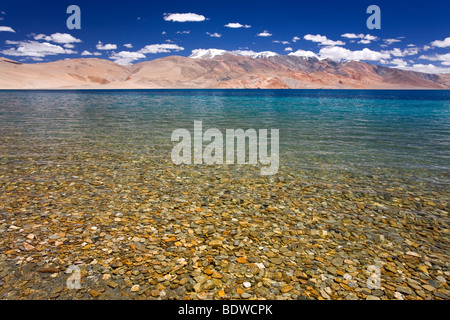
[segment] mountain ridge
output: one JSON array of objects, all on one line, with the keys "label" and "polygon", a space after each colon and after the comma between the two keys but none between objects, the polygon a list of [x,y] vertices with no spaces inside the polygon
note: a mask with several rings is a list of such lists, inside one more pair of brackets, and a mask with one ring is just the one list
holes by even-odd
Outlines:
[{"label": "mountain ridge", "polygon": [[85,58],[61,60],[51,62],[28,64],[0,57],[0,89],[121,89],[218,88],[249,89],[255,88],[266,89],[450,89],[450,74],[430,74],[379,66],[359,61],[344,61],[338,62],[328,59],[320,60],[315,57],[308,57],[292,55],[280,55],[269,52],[256,53],[248,52],[229,52],[222,50],[205,52],[189,57],[175,55],[124,66],[109,60],[96,58]]}]

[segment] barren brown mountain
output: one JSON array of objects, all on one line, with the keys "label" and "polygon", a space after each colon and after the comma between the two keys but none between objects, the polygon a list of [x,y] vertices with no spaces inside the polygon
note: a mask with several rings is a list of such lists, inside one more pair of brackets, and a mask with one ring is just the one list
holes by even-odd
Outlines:
[{"label": "barren brown mountain", "polygon": [[256,58],[226,53],[218,56],[193,59],[189,57],[171,56],[128,66],[119,65],[109,60],[97,59],[71,59],[45,63],[27,64],[0,57],[0,89],[103,89],[186,88],[272,88],[292,89],[313,88],[351,89],[450,89],[450,75],[429,74],[378,66],[363,62],[351,61],[336,62],[328,59],[323,60],[294,56],[275,56]]}]

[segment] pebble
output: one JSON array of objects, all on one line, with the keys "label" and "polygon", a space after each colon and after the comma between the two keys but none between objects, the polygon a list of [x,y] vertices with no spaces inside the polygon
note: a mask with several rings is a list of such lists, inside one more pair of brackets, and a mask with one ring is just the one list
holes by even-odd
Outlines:
[{"label": "pebble", "polygon": [[140,286],[138,285],[133,285],[130,290],[132,292],[136,292],[140,290]]},{"label": "pebble", "polygon": [[[36,157],[46,148],[31,144],[17,146],[15,154],[1,147],[8,160],[0,163],[0,223],[0,246],[3,250],[0,259],[1,299],[38,299],[57,294],[59,299],[94,299],[98,298],[125,299],[358,299],[374,300],[399,299],[449,299],[448,227],[446,223],[449,207],[442,190],[424,182],[408,184],[398,177],[379,174],[377,178],[354,172],[334,170],[329,171],[296,169],[281,166],[279,174],[273,177],[260,176],[256,167],[230,167],[210,166],[190,167],[176,166],[166,159],[155,160],[147,156],[159,153],[143,147],[141,155],[127,151],[127,146],[110,152],[95,149],[94,144],[88,148],[53,146],[45,157]],[[65,274],[70,266],[79,266],[83,287],[75,291],[66,288],[65,282],[71,271]],[[368,286],[369,270],[379,270],[381,282],[379,287]]]}]

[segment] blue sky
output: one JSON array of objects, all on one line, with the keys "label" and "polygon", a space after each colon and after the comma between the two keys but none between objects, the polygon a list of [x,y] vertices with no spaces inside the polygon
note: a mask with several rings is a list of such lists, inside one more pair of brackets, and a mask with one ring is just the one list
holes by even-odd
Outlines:
[{"label": "blue sky", "polygon": [[[367,0],[321,1],[282,0],[272,1],[157,1],[92,1],[77,0],[65,1],[34,1],[16,0],[0,2],[0,56],[24,62],[46,62],[69,58],[93,57],[113,60],[121,64],[135,63],[171,55],[190,56],[194,50],[216,48],[243,54],[254,52],[269,51],[284,55],[290,54],[312,56],[337,60],[345,59],[366,61],[375,64],[433,73],[450,73],[450,0],[406,1],[402,0],[390,1]],[[68,29],[65,22],[69,16],[66,12],[67,7],[74,4],[81,8],[81,30]],[[381,12],[381,29],[368,29],[366,25],[368,5],[379,5]]]}]

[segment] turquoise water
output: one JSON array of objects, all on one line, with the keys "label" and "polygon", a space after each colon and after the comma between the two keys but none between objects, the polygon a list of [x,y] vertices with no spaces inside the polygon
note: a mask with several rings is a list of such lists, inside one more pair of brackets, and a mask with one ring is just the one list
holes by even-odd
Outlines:
[{"label": "turquoise water", "polygon": [[188,128],[192,133],[194,120],[202,120],[204,130],[209,128],[230,129],[270,129],[275,128],[280,130],[280,166],[289,172],[313,173],[318,176],[339,178],[342,173],[358,175],[369,179],[373,176],[393,178],[408,184],[419,181],[443,187],[448,187],[450,159],[450,91],[386,91],[352,90],[126,90],[112,91],[95,90],[91,91],[0,91],[0,148],[3,164],[12,169],[15,162],[26,156],[42,162],[51,161],[56,165],[55,157],[63,161],[65,154],[89,152],[103,153],[125,152],[138,156],[158,158],[170,161],[170,152],[173,144],[170,139],[172,131],[179,128]]}]

